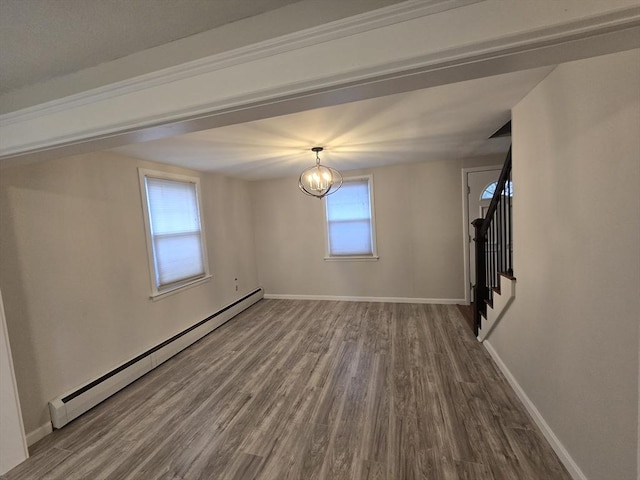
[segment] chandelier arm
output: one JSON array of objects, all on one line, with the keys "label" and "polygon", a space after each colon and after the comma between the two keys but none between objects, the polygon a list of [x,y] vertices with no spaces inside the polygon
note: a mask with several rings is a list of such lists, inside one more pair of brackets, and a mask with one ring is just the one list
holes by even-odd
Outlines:
[{"label": "chandelier arm", "polygon": [[343,178],[342,174],[338,171],[330,167],[326,167],[331,171],[334,180],[332,184],[328,190],[323,196],[327,196],[332,194],[339,190],[343,183]]},{"label": "chandelier arm", "polygon": [[320,199],[330,194],[334,193],[343,185],[343,178],[341,173],[335,169],[320,164],[319,152],[323,151],[323,147],[313,147],[311,150],[316,153],[316,165],[303,171],[300,175],[298,185],[299,189],[307,195]]}]

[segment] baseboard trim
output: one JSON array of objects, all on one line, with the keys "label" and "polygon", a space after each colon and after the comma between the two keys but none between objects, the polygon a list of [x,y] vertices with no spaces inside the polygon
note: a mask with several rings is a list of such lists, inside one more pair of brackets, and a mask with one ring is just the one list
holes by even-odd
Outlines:
[{"label": "baseboard trim", "polygon": [[263,298],[263,289],[258,288],[224,307],[197,323],[148,350],[110,370],[101,376],[49,401],[49,409],[51,417],[51,423],[54,428],[60,428],[147,373],[228,321]]},{"label": "baseboard trim", "polygon": [[564,446],[547,423],[532,401],[517,381],[506,365],[492,346],[489,341],[485,340],[483,344],[491,356],[495,363],[501,371],[543,434],[567,470],[574,480],[588,480],[586,476],[581,470]]},{"label": "baseboard trim", "polygon": [[53,431],[52,423],[49,421],[32,431],[27,434],[26,437],[27,445],[31,446],[49,434]]},{"label": "baseboard trim", "polygon": [[465,299],[433,298],[394,297],[379,297],[355,296],[312,295],[280,294],[268,294],[264,293],[264,299],[271,299],[300,300],[342,301],[359,302],[399,303],[430,304],[465,304]]}]

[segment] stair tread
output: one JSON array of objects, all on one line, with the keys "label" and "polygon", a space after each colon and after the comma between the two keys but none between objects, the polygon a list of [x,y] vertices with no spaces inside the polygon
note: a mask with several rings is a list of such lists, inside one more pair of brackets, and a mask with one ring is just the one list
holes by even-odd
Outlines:
[{"label": "stair tread", "polygon": [[507,272],[498,272],[498,276],[499,275],[511,280],[516,281],[516,277],[512,276],[514,275]]}]

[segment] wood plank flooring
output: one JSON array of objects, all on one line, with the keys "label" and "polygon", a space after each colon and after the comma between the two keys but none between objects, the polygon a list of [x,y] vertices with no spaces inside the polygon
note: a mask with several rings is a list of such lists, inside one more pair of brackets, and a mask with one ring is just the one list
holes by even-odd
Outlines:
[{"label": "wood plank flooring", "polygon": [[463,318],[465,322],[472,332],[474,331],[474,321],[473,317],[474,313],[473,308],[473,302],[469,305],[456,305],[461,313]]},{"label": "wood plank flooring", "polygon": [[457,306],[341,302],[262,300],[242,314],[62,429],[54,432],[32,448],[32,457],[2,477],[6,480],[39,479],[150,479],[281,480],[292,479],[403,480],[418,479],[451,480],[567,480],[571,479],[487,354],[468,329]]}]

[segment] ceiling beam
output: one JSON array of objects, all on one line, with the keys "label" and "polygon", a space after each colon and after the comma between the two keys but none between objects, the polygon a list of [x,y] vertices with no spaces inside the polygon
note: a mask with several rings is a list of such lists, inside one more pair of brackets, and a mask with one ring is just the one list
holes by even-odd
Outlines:
[{"label": "ceiling beam", "polygon": [[0,166],[13,163],[10,159],[24,160],[66,155],[170,136],[304,110],[543,66],[640,47],[640,10],[633,1],[624,0],[569,2],[541,0],[519,2],[452,0],[400,4],[377,11],[306,30],[164,70],[0,116]]}]

